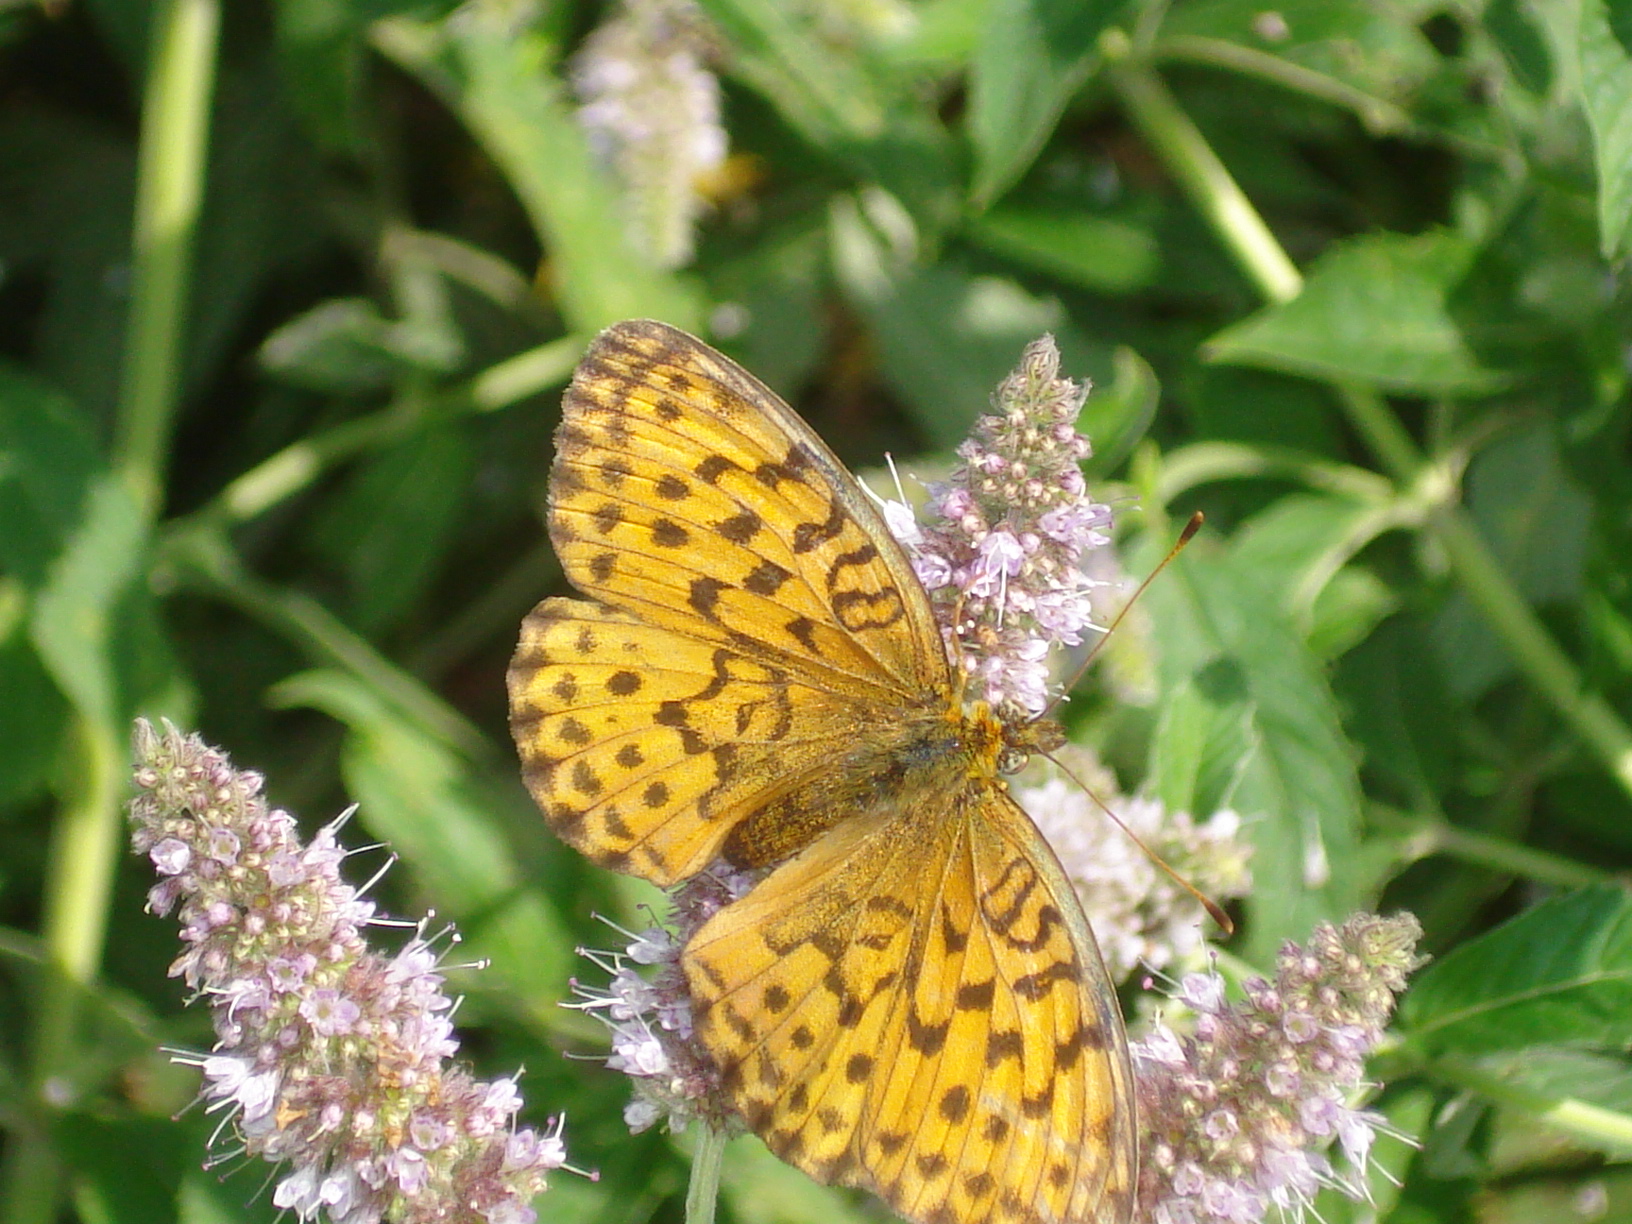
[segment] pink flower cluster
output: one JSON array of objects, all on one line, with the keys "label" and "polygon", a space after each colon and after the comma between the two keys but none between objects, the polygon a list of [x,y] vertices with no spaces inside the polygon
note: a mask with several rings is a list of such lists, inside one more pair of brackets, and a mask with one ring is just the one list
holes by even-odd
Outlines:
[{"label": "pink flower cluster", "polygon": [[1097,584],[1083,571],[1083,553],[1109,543],[1110,509],[1090,498],[1078,464],[1092,452],[1088,440],[1074,428],[1088,388],[1058,376],[1059,352],[1051,336],[1045,336],[1027,346],[1019,365],[994,393],[994,413],[981,417],[957,452],[961,462],[947,482],[932,486],[928,522],[920,527],[891,516],[941,620],[952,655],[983,689],[985,698],[1003,715],[1020,721],[1040,713],[1049,703],[1047,654],[1056,645],[1076,646],[1093,626],[1091,591]]},{"label": "pink flower cluster", "polygon": [[[1249,980],[1242,1004],[1227,1004],[1222,980],[1215,975],[1189,974],[1177,997],[1195,1016],[1194,1031],[1184,1037],[1161,1025],[1133,1047],[1141,1115],[1142,1151],[1139,1200],[1155,1224],[1256,1224],[1272,1210],[1300,1218],[1322,1185],[1334,1186],[1355,1199],[1368,1198],[1364,1179],[1374,1138],[1384,1124],[1380,1115],[1351,1107],[1348,1099],[1361,1086],[1366,1058],[1379,1041],[1409,972],[1420,963],[1413,951],[1422,931],[1415,917],[1359,914],[1337,929],[1322,923],[1304,949],[1287,943],[1280,956],[1276,982]],[[1335,1140],[1351,1173],[1341,1175],[1321,1151]]]},{"label": "pink flower cluster", "polygon": [[338,819],[303,846],[293,816],[267,806],[258,774],[235,770],[223,754],[167,725],[162,733],[143,719],[135,733],[137,797],[131,803],[134,848],[149,857],[162,879],[149,893],[149,909],[163,916],[179,909],[185,950],[170,970],[210,1001],[219,1040],[212,1053],[181,1058],[202,1068],[203,1095],[232,1122],[238,1152],[290,1165],[272,1200],[304,1221],[324,1212],[336,1224],[448,1222],[531,1224],[530,1201],[565,1159],[560,1118],[543,1132],[514,1125],[522,1102],[512,1078],[483,1083],[445,1062],[458,1051],[436,952],[425,937],[424,923],[394,956],[371,951],[360,931],[375,920],[374,906],[339,879]]}]

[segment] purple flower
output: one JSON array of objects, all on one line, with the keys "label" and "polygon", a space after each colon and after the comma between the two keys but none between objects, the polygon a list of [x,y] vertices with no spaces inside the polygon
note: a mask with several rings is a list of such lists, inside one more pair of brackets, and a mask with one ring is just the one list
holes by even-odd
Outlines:
[{"label": "purple flower", "polygon": [[[1140,1171],[1139,1201],[1154,1224],[1183,1224],[1210,1219],[1255,1224],[1273,1207],[1299,1218],[1320,1185],[1331,1185],[1354,1197],[1364,1197],[1363,1177],[1382,1118],[1347,1103],[1362,1082],[1365,1056],[1380,1038],[1407,973],[1419,963],[1413,952],[1421,928],[1409,914],[1393,918],[1358,915],[1339,928],[1317,927],[1307,951],[1290,944],[1282,951],[1276,983],[1248,982],[1245,1003],[1229,1004],[1217,975],[1188,975],[1177,997],[1196,1015],[1193,1034],[1182,1037],[1164,1026],[1133,1046],[1145,1154]],[[1354,1175],[1348,1179],[1335,1173],[1322,1151],[1334,1137]]]},{"label": "purple flower", "polygon": [[1007,720],[1022,721],[1042,712],[1050,698],[1046,656],[1052,645],[1076,645],[1093,621],[1092,591],[1099,585],[1083,571],[1084,553],[1107,544],[1110,510],[1088,498],[1078,464],[1090,452],[1088,442],[1073,429],[1087,390],[1058,376],[1059,353],[1047,336],[1027,347],[1019,366],[994,395],[994,413],[981,418],[957,454],[962,461],[946,483],[932,487],[926,524],[904,518],[901,503],[885,502],[886,523],[906,548],[941,620],[951,653],[980,694]]},{"label": "purple flower", "polygon": [[513,1124],[522,1101],[512,1079],[482,1084],[444,1061],[457,1050],[435,953],[419,931],[396,956],[375,954],[360,937],[375,909],[339,880],[338,820],[302,847],[289,814],[267,809],[259,775],[237,772],[223,755],[167,726],[163,734],[142,720],[135,734],[137,797],[131,804],[134,843],[166,878],[148,895],[151,908],[164,913],[179,904],[187,948],[171,969],[211,1001],[219,1041],[213,1053],[178,1058],[202,1069],[202,1096],[231,1120],[237,1151],[290,1165],[273,1192],[273,1203],[304,1221],[324,1212],[334,1224],[370,1224],[388,1217],[401,1224],[457,1219],[526,1223],[548,1172],[565,1167],[559,1120],[545,1135]]}]

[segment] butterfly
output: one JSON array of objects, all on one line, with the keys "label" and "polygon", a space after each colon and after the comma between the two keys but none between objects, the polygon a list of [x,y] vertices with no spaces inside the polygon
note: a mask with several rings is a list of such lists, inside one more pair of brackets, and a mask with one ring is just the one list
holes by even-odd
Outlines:
[{"label": "butterfly", "polygon": [[1047,843],[1006,789],[999,762],[1046,743],[1053,724],[1002,725],[983,702],[966,701],[923,586],[860,484],[788,405],[740,366],[688,334],[656,321],[627,321],[604,331],[589,347],[565,395],[549,489],[549,533],[566,575],[588,599],[548,598],[527,617],[508,677],[512,728],[528,786],[554,832],[597,864],[670,887],[723,860],[770,873],[698,928],[680,953],[700,1040],[741,1118],[782,1158],[826,1183],[867,1188],[916,1224],[1125,1222],[1132,1216],[1136,1155],[1132,1077],[1119,1007],[1079,901]]}]

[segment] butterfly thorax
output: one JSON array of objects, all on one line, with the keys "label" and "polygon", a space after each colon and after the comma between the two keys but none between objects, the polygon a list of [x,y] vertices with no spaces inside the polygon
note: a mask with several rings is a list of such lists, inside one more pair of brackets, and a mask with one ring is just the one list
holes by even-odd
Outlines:
[{"label": "butterfly thorax", "polygon": [[[892,710],[888,721],[858,720],[846,752],[799,780],[737,826],[723,848],[724,857],[738,866],[752,868],[771,866],[795,855],[827,830],[847,820],[883,819],[903,812],[924,813],[925,818],[944,818],[947,799],[971,790],[1004,785],[1000,775],[1013,772],[1034,753],[1054,748],[1064,737],[1052,721],[1003,722],[985,701],[961,705],[942,693],[919,707]],[[939,795],[942,802],[925,805],[918,797]]]}]

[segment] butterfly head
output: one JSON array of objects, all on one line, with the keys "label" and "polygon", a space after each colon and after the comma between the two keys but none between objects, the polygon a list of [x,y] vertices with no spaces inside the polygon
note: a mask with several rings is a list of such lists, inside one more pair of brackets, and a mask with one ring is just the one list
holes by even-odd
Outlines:
[{"label": "butterfly head", "polygon": [[986,764],[988,771],[1010,776],[1024,768],[1032,756],[1052,752],[1066,743],[1066,736],[1058,723],[1051,719],[1030,717],[1024,714],[1009,715],[984,701],[973,701],[961,712],[962,730],[961,739],[974,761]]}]

